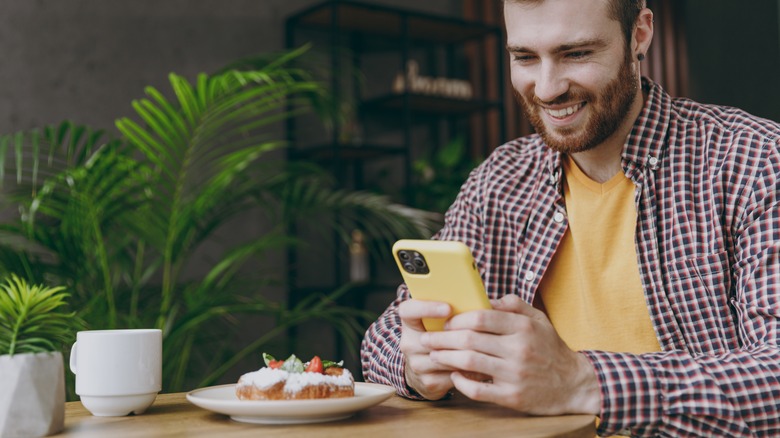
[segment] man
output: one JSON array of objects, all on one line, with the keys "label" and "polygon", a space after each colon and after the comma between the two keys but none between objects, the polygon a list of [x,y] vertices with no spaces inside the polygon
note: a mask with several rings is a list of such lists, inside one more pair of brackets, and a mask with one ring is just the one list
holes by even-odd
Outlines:
[{"label": "man", "polygon": [[689,436],[779,436],[780,432],[780,216],[778,191],[780,172],[780,125],[731,108],[710,106],[671,97],[650,80],[640,78],[639,67],[653,37],[653,15],[640,0],[506,0],[504,8],[513,87],[537,134],[502,145],[469,176],[435,239],[464,241],[472,250],[495,309],[452,316],[443,332],[424,332],[422,317],[450,317],[447,304],[412,299],[402,284],[397,299],[368,330],[361,349],[365,380],[393,385],[402,396],[438,400],[454,389],[473,399],[508,406],[522,413],[544,415],[587,413],[599,415],[599,435],[627,430],[636,435]]}]

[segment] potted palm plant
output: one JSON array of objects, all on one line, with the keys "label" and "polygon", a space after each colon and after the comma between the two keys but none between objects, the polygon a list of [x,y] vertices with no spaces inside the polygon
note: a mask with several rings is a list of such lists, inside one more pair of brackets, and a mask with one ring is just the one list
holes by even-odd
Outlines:
[{"label": "potted palm plant", "polygon": [[[286,269],[265,268],[258,260],[285,260],[285,249],[301,243],[288,232],[290,224],[310,218],[325,232],[336,230],[347,238],[357,222],[375,240],[428,235],[434,222],[426,213],[398,205],[376,195],[339,190],[324,172],[311,165],[284,160],[281,124],[294,114],[331,106],[323,87],[293,61],[304,55],[305,48],[268,56],[263,64],[250,70],[229,69],[213,74],[201,74],[193,81],[171,73],[169,91],[146,87],[146,96],[132,103],[134,114],[116,121],[118,136],[71,122],[0,137],[0,176],[8,220],[0,223],[0,269],[41,281],[52,278],[69,288],[72,306],[91,329],[162,328],[164,347],[163,391],[179,391],[214,383],[241,360],[286,335],[289,328],[318,319],[332,325],[354,346],[362,333],[365,312],[338,304],[337,297],[347,289],[318,292],[290,308],[284,300],[267,297],[264,286],[284,287]],[[268,319],[270,328],[261,332],[246,346],[225,341],[247,331],[242,316]],[[267,224],[254,234],[228,239],[219,237],[249,211],[257,222]],[[219,250],[208,244],[218,240]]]},{"label": "potted palm plant", "polygon": [[0,436],[43,436],[59,432],[64,424],[65,385],[63,359],[60,349],[73,337],[73,314],[65,312],[67,294],[63,287],[47,287],[43,285],[30,285],[23,279],[11,274],[0,286],[0,388]]}]

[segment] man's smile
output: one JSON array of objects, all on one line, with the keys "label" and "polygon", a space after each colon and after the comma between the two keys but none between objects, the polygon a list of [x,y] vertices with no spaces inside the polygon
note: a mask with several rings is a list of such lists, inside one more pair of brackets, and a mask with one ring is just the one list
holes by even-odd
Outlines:
[{"label": "man's smile", "polygon": [[579,111],[582,107],[586,106],[584,102],[581,102],[570,106],[557,109],[543,107],[543,111],[553,118],[558,119],[563,119]]}]

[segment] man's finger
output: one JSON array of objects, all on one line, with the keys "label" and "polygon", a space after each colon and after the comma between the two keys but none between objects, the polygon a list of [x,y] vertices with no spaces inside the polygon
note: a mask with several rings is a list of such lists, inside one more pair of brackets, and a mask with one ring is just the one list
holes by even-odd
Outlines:
[{"label": "man's finger", "polygon": [[498,385],[494,385],[491,380],[481,380],[473,379],[459,371],[454,371],[450,376],[452,382],[455,388],[464,395],[469,398],[477,401],[494,402],[501,401],[499,395],[504,392]]},{"label": "man's finger", "polygon": [[411,299],[403,302],[399,305],[398,313],[404,325],[419,331],[425,330],[421,320],[424,318],[447,318],[451,316],[451,308],[448,304],[443,302],[427,301]]},{"label": "man's finger", "polygon": [[494,309],[524,315],[534,319],[546,319],[544,313],[529,304],[516,295],[507,295],[498,300],[493,300],[492,302]]}]

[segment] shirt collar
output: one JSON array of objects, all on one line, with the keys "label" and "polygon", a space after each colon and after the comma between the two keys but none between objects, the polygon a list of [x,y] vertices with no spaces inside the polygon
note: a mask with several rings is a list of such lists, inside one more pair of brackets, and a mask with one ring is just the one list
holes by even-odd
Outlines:
[{"label": "shirt collar", "polygon": [[654,168],[658,167],[663,159],[666,146],[665,140],[669,124],[672,102],[671,97],[657,84],[647,78],[642,77],[642,88],[648,97],[643,106],[642,110],[636,120],[624,146],[622,154],[624,161],[630,161],[642,166]]}]

